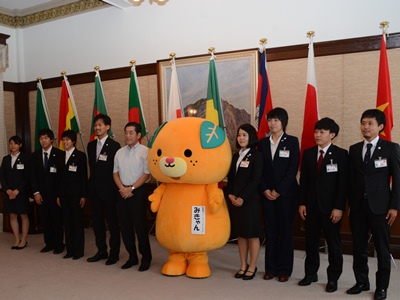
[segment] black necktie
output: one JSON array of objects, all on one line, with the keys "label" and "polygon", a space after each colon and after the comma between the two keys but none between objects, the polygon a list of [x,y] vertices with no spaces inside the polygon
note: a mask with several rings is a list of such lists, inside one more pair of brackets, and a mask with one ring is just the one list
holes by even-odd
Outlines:
[{"label": "black necktie", "polygon": [[364,157],[364,163],[366,166],[369,162],[371,157],[371,153],[372,143],[369,143],[365,146],[367,146],[367,150]]},{"label": "black necktie", "polygon": [[45,169],[47,169],[48,161],[49,161],[48,157],[48,153],[46,152],[44,152],[44,165]]},{"label": "black necktie", "polygon": [[322,150],[319,151],[320,153],[317,164],[318,166],[318,171],[319,171],[323,161],[324,155],[324,151]]}]

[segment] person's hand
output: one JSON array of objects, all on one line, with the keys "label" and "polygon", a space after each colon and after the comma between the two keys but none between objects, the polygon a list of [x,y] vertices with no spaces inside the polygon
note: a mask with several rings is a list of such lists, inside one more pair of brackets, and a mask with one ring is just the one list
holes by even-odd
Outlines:
[{"label": "person's hand", "polygon": [[83,208],[84,207],[86,202],[86,198],[81,198],[80,201],[80,207]]},{"label": "person's hand", "polygon": [[264,194],[264,195],[268,200],[272,201],[276,200],[276,197],[274,196],[272,191],[268,189],[266,190],[265,190],[263,194]]},{"label": "person's hand", "polygon": [[123,188],[119,190],[119,192],[122,198],[126,199],[131,197],[133,196],[132,189],[131,187],[123,187]]},{"label": "person's hand", "polygon": [[341,210],[333,209],[331,213],[331,214],[330,218],[332,219],[332,223],[335,223],[339,222],[343,215],[343,212]]},{"label": "person's hand", "polygon": [[298,210],[299,214],[303,221],[304,220],[306,219],[306,206],[304,205],[300,205]]},{"label": "person's hand", "polygon": [[394,222],[397,216],[397,210],[395,209],[389,209],[389,210],[387,214],[386,218],[388,221],[388,225],[391,226]]},{"label": "person's hand", "polygon": [[42,197],[40,193],[38,193],[34,195],[34,199],[37,205],[42,205],[43,201]]}]

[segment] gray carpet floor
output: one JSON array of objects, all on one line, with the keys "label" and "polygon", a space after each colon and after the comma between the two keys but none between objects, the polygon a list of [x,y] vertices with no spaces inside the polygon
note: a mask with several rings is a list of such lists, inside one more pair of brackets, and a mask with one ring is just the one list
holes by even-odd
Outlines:
[{"label": "gray carpet floor", "polygon": [[[370,269],[371,291],[356,295],[348,295],[344,292],[355,283],[352,268],[352,256],[344,255],[344,271],[339,281],[339,290],[331,294],[325,293],[327,259],[327,255],[321,252],[321,267],[319,273],[319,281],[307,287],[301,287],[297,285],[298,281],[303,278],[304,251],[295,251],[295,262],[293,274],[289,281],[285,283],[279,283],[276,279],[268,281],[263,280],[264,268],[264,248],[262,248],[258,262],[258,271],[254,280],[246,281],[233,277],[239,266],[237,245],[229,243],[223,247],[209,252],[209,261],[212,273],[210,277],[205,279],[192,279],[185,276],[175,277],[169,277],[161,275],[161,269],[167,258],[168,251],[159,244],[154,236],[150,237],[153,254],[153,260],[150,270],[143,272],[138,272],[138,265],[124,271],[120,268],[129,257],[122,245],[119,263],[111,266],[106,266],[103,261],[92,263],[86,261],[87,257],[94,255],[96,251],[93,230],[86,230],[85,256],[79,260],[63,259],[64,254],[40,253],[40,249],[44,246],[43,241],[43,235],[28,235],[28,246],[22,250],[11,250],[13,236],[9,233],[0,233],[0,299],[99,299],[247,299],[359,299],[372,299],[375,286],[376,258],[370,258],[369,263]],[[400,299],[400,261],[396,259],[397,269],[392,265],[391,283],[388,292],[388,299]]]}]

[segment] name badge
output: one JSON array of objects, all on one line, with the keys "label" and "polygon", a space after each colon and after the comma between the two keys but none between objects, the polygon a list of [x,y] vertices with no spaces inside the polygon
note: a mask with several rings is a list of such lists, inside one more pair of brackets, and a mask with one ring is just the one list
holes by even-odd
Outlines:
[{"label": "name badge", "polygon": [[77,166],[73,165],[69,165],[69,166],[68,170],[72,172],[77,172]]},{"label": "name badge", "polygon": [[327,173],[336,172],[338,172],[338,165],[336,164],[328,164],[327,166],[326,164],[326,169]]},{"label": "name badge", "polygon": [[107,155],[105,154],[100,154],[98,160],[103,161],[107,161]]},{"label": "name badge", "polygon": [[57,173],[57,168],[53,166],[54,167],[50,167],[50,173]]},{"label": "name badge", "polygon": [[192,206],[192,213],[191,232],[193,234],[199,235],[203,235],[205,234],[206,216],[205,206]]},{"label": "name badge", "polygon": [[376,168],[382,168],[387,167],[387,159],[385,158],[382,159],[380,156],[379,159],[375,160],[374,159],[375,167]]},{"label": "name badge", "polygon": [[23,170],[24,168],[24,164],[17,164],[17,170]]},{"label": "name badge", "polygon": [[249,163],[251,163],[247,160],[243,161],[243,159],[240,164],[240,167],[247,168],[249,167]]},{"label": "name badge", "polygon": [[289,158],[290,156],[290,150],[280,150],[279,153],[279,157],[285,158]]}]

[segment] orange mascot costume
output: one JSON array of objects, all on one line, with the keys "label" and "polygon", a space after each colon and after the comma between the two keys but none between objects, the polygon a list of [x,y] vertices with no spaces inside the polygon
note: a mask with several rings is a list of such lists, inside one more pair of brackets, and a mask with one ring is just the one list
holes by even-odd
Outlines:
[{"label": "orange mascot costume", "polygon": [[161,183],[149,197],[152,212],[157,212],[156,223],[156,236],[158,241],[170,251],[168,259],[162,269],[162,274],[170,276],[177,276],[185,274],[192,278],[207,278],[211,273],[208,263],[207,251],[221,247],[228,241],[230,233],[230,221],[227,207],[222,190],[218,188],[218,182],[224,179],[229,170],[231,159],[231,149],[224,130],[210,121],[201,118],[187,117],[171,121],[163,124],[158,128],[149,144],[148,163],[152,175]]}]

